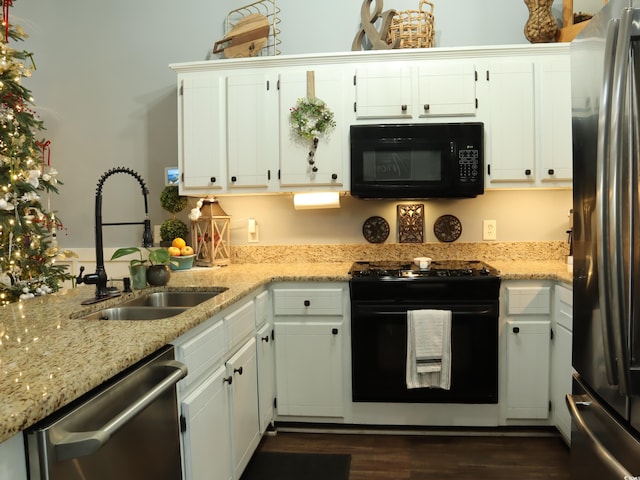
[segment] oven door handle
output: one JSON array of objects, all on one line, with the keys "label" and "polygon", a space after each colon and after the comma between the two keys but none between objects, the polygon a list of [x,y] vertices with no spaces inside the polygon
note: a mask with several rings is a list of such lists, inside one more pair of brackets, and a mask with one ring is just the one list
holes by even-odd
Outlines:
[{"label": "oven door handle", "polygon": [[[70,432],[62,428],[52,433],[51,437],[56,460],[62,461],[89,455],[94,453],[107,443],[114,434],[140,412],[152,403],[166,391],[173,387],[180,380],[187,375],[187,366],[175,360],[168,360],[155,363],[145,368],[167,370],[166,375],[156,384],[144,389],[143,394],[133,400],[120,412],[103,425],[100,429],[93,431],[84,431]],[[113,393],[117,396],[117,385]]]}]

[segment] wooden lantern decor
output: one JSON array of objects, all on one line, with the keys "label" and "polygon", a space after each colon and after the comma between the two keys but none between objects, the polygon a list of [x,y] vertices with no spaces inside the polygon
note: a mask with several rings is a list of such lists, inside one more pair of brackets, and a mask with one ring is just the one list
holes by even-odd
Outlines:
[{"label": "wooden lantern decor", "polygon": [[230,264],[230,216],[226,213],[215,199],[203,199],[198,202],[203,204],[200,207],[200,214],[196,221],[192,219],[192,240],[195,245],[195,265],[200,266],[221,266]]}]

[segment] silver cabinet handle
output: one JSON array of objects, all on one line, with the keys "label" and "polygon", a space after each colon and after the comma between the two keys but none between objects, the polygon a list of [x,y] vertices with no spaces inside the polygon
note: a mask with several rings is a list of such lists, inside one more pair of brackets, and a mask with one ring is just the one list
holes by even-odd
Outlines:
[{"label": "silver cabinet handle", "polygon": [[174,360],[169,360],[155,363],[145,368],[169,370],[167,374],[156,384],[152,386],[136,399],[132,400],[126,408],[120,412],[99,429],[94,431],[78,432],[71,432],[61,429],[57,431],[55,436],[52,436],[52,443],[54,447],[55,457],[58,461],[66,460],[89,455],[99,450],[114,434],[134,417],[153,402],[166,391],[174,386],[178,381],[187,375],[187,366]]},{"label": "silver cabinet handle", "polygon": [[[588,408],[592,406],[592,402],[588,402],[576,401],[572,395],[568,394],[566,397],[566,403],[569,409],[575,424],[583,434],[585,434],[593,445],[596,453],[600,459],[615,475],[621,479],[628,478],[635,478],[627,471],[625,467],[616,460],[613,456],[600,442],[589,428],[581,414],[578,405]],[[599,408],[597,404],[594,405]]]}]

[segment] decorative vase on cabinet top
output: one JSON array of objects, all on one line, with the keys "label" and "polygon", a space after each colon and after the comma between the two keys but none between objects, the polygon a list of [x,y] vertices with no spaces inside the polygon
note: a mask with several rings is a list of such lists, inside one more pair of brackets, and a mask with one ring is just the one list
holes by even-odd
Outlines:
[{"label": "decorative vase on cabinet top", "polygon": [[558,28],[557,23],[551,12],[551,7],[554,0],[523,0],[529,10],[529,17],[525,25],[524,32],[526,38],[532,43],[542,43],[554,41]]}]

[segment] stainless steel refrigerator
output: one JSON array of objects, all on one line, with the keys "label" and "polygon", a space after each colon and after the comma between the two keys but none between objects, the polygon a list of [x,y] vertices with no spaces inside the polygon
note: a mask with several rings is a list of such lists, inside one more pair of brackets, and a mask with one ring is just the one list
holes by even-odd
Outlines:
[{"label": "stainless steel refrigerator", "polygon": [[574,300],[573,365],[576,372],[572,395],[567,395],[567,404],[572,414],[571,459],[572,479],[616,480],[640,478],[640,122],[640,0],[610,0],[571,44],[572,80],[572,118],[574,157]]}]

